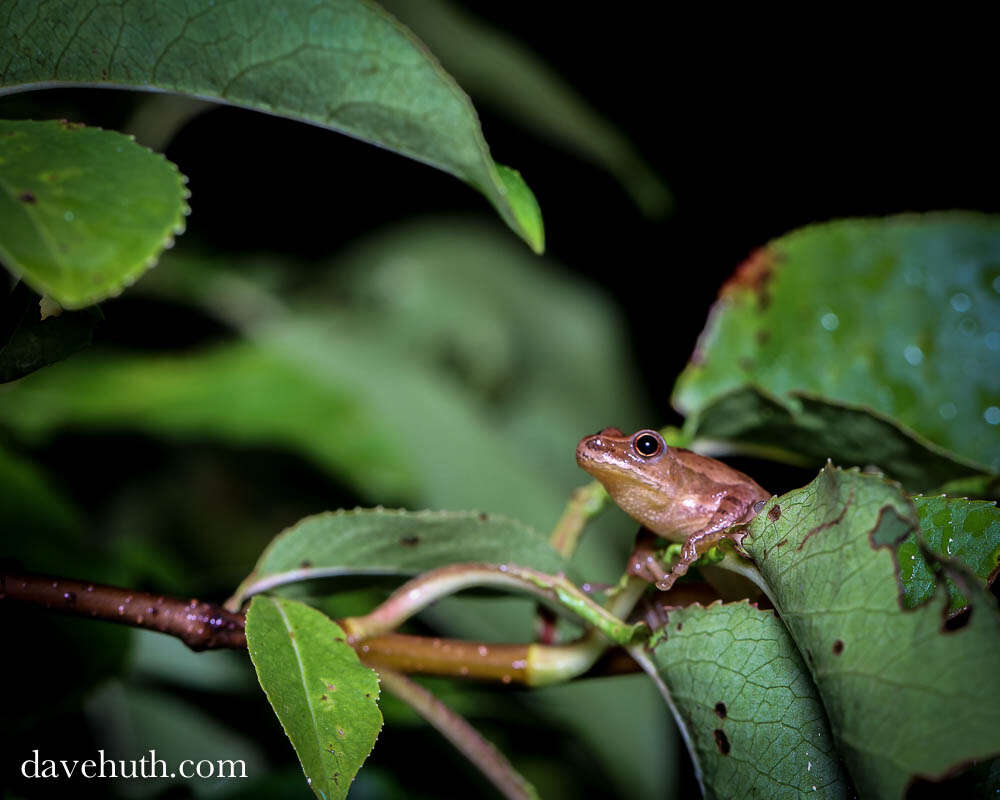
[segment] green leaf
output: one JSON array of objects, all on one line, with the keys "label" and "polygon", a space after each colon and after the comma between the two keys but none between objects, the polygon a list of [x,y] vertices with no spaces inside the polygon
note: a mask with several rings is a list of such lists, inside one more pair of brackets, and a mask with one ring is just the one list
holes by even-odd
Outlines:
[{"label": "green leaf", "polygon": [[79,308],[118,294],[154,265],[160,254],[184,228],[186,181],[173,164],[121,134],[61,121],[36,122],[0,120],[0,261],[40,293],[48,295],[67,308]]},{"label": "green leaf", "polygon": [[314,793],[324,800],[346,797],[351,782],[372,749],[382,725],[382,717],[377,704],[379,685],[376,673],[360,663],[339,627],[319,611],[292,600],[259,596],[254,598],[247,613],[246,626],[248,649],[261,685],[292,744]]},{"label": "green leaf", "polygon": [[652,662],[672,704],[708,796],[720,798],[762,797],[775,798],[813,797],[844,798],[853,796],[849,780],[840,762],[817,690],[786,628],[771,611],[763,611],[745,602],[670,609],[668,622],[655,634],[650,647]]},{"label": "green leaf", "polygon": [[442,0],[383,0],[382,5],[420,36],[447,68],[478,103],[492,105],[507,117],[608,170],[621,182],[645,214],[660,217],[669,210],[672,198],[662,179],[644,162],[628,139],[607,120],[598,114],[575,89],[540,58],[514,38],[476,18],[459,4]]},{"label": "green leaf", "polygon": [[174,92],[262,111],[322,126],[385,147],[453,174],[482,192],[504,219],[538,253],[543,249],[541,218],[527,188],[521,182],[514,196],[493,162],[469,98],[415,37],[374,3],[358,0],[332,0],[319,6],[309,0],[286,0],[278,5],[264,0],[240,0],[194,7],[183,0],[141,0],[124,5],[83,7],[71,0],[60,0],[40,6],[36,14],[8,12],[0,31],[0,51],[9,54],[0,76],[0,87],[15,91],[47,86],[95,85]]},{"label": "green leaf", "polygon": [[275,538],[261,556],[252,572],[237,591],[234,600],[241,604],[252,586],[257,591],[290,582],[339,575],[357,574],[410,575],[456,562],[477,562],[493,564],[513,563],[553,574],[567,570],[566,562],[549,546],[547,538],[516,520],[470,512],[413,512],[378,509],[357,509],[325,513],[308,517]]},{"label": "green leaf", "polygon": [[[915,490],[927,490],[976,470],[1000,472],[1000,411],[996,410],[1000,378],[1000,219],[971,213],[896,216],[880,220],[844,220],[805,228],[770,243],[741,267],[721,292],[694,356],[675,386],[674,405],[696,418],[697,436],[794,451],[815,464],[829,457],[843,463],[877,464]],[[902,469],[907,458],[923,448],[926,452],[912,468]],[[755,403],[745,399],[750,391],[761,394]]]},{"label": "green leaf", "polygon": [[919,527],[916,511],[896,485],[880,477],[828,467],[808,486],[771,500],[751,524],[744,544],[770,588],[778,612],[807,663],[827,710],[834,739],[848,766],[860,796],[901,797],[909,783],[919,776],[936,779],[975,760],[1000,754],[1000,646],[1000,621],[995,600],[971,580],[965,582],[972,613],[945,624],[949,603],[944,587],[938,589],[932,602],[906,610],[891,550]]},{"label": "green leaf", "polygon": [[958,476],[975,478],[981,475],[983,467],[953,454],[914,433],[882,414],[862,406],[854,406],[796,391],[779,398],[755,387],[745,387],[719,396],[696,417],[699,434],[711,439],[738,443],[738,447],[760,455],[807,466],[822,463],[830,457],[844,464],[871,466],[876,465],[912,491],[919,491],[951,481]]},{"label": "green leaf", "polygon": [[[921,549],[922,543],[938,561],[955,561],[980,579],[984,588],[995,579],[1000,565],[1000,509],[993,503],[940,496],[940,497],[913,497],[920,524],[919,533],[911,533],[897,548],[900,580],[904,588],[906,605],[911,608],[932,600],[939,578]],[[953,610],[961,609],[966,603],[966,599],[951,577],[945,576]]]}]

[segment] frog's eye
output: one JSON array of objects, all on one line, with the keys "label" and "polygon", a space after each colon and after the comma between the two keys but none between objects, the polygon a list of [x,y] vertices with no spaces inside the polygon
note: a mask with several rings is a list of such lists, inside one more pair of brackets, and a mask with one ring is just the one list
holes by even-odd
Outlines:
[{"label": "frog's eye", "polygon": [[656,433],[652,431],[640,431],[633,439],[632,445],[635,451],[641,456],[645,458],[651,458],[658,455],[663,451],[665,446],[662,438]]}]

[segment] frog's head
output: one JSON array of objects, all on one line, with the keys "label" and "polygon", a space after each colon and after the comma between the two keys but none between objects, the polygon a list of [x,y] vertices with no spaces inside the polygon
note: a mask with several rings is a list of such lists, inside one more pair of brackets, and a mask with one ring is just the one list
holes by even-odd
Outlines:
[{"label": "frog's head", "polygon": [[644,429],[628,436],[616,428],[606,428],[598,433],[584,438],[579,442],[576,453],[577,463],[602,484],[618,506],[635,519],[654,531],[673,527],[673,520],[662,526],[659,521],[667,514],[672,495],[671,465],[675,458],[659,433],[650,429]]},{"label": "frog's head", "polygon": [[659,471],[659,467],[670,450],[658,432],[650,429],[644,429],[628,436],[616,428],[606,428],[598,433],[584,438],[577,445],[576,456],[578,465],[596,478],[615,496],[615,488],[624,483],[630,484],[651,482],[648,476]]}]

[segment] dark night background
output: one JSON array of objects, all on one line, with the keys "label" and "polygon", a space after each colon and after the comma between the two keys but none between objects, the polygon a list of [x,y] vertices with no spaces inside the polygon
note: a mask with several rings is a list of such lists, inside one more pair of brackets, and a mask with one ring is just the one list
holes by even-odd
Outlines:
[{"label": "dark night background", "polygon": [[[691,351],[721,282],[753,249],[798,226],[838,217],[959,208],[1000,211],[995,123],[987,120],[996,96],[985,65],[944,58],[937,48],[916,42],[904,53],[901,37],[859,39],[857,32],[806,31],[766,34],[720,11],[704,19],[682,18],[676,9],[659,4],[626,13],[567,12],[565,4],[476,1],[464,7],[531,47],[630,139],[671,188],[675,209],[665,220],[645,220],[613,176],[512,123],[473,96],[494,158],[519,170],[538,198],[545,220],[548,257],[606,287],[626,314],[636,361],[660,426],[680,419],[669,407],[670,390]],[[165,151],[190,179],[191,211],[184,239],[221,251],[268,251],[318,262],[370,230],[425,215],[462,213],[501,223],[478,192],[442,172],[319,128],[234,108],[217,108],[191,121]],[[96,333],[96,343],[168,351],[227,336],[217,323],[188,308],[128,294],[102,305],[106,320]],[[247,481],[276,470],[297,486],[286,507],[305,510],[354,504],[350,494],[332,495],[328,483],[289,455],[227,455]],[[134,100],[123,92],[78,90],[6,97],[0,111],[35,102],[88,109],[86,122],[112,128],[126,120]],[[62,436],[45,452],[51,467],[77,496],[102,497],[100,476],[86,473],[92,452],[71,436]],[[411,790],[431,793],[460,796],[474,777],[442,744],[432,751],[446,760],[450,778],[417,776]],[[137,472],[166,457],[162,447],[134,435],[107,438],[102,457],[134,459]],[[415,732],[384,734],[372,763],[388,762],[420,746]],[[266,749],[288,748],[262,703],[244,710],[239,725],[269,731]],[[509,735],[529,744],[535,732],[515,729]],[[212,709],[210,696],[195,693],[191,699]],[[58,720],[50,731],[54,743],[61,738]],[[76,757],[64,746],[58,757]]]}]

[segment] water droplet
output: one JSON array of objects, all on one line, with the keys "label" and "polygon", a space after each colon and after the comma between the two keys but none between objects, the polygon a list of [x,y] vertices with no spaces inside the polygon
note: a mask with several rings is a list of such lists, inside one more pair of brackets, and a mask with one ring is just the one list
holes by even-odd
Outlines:
[{"label": "water droplet", "polygon": [[823,328],[828,331],[835,331],[839,326],[839,318],[834,312],[826,312],[820,319],[820,323]]},{"label": "water droplet", "polygon": [[70,222],[74,220],[75,216],[73,212],[71,211],[66,211],[64,214],[64,219],[68,222]]},{"label": "water droplet", "polygon": [[971,298],[964,292],[958,292],[950,297],[950,304],[955,311],[962,313],[969,310],[971,308],[972,304]]},{"label": "water droplet", "polygon": [[942,418],[946,420],[954,419],[957,414],[957,406],[951,401],[944,403],[939,407],[939,413]]},{"label": "water droplet", "polygon": [[989,406],[984,413],[984,417],[987,423],[991,425],[996,425],[1000,424],[1000,407],[996,406]]},{"label": "water droplet", "polygon": [[913,345],[908,345],[904,350],[904,359],[911,365],[916,366],[921,364],[924,358],[924,355],[920,347]]},{"label": "water droplet", "polygon": [[477,649],[478,654],[482,657],[488,656],[488,648],[484,645],[479,645]]},{"label": "water droplet", "polygon": [[974,334],[978,331],[978,324],[975,319],[968,317],[963,317],[959,323],[958,328],[961,333],[967,336],[970,336]]},{"label": "water droplet", "polygon": [[810,760],[807,764],[807,771],[811,771],[812,765],[812,764]]},{"label": "water droplet", "polygon": [[988,350],[995,351],[1000,351],[1000,331],[990,331],[985,337],[985,343]]}]

